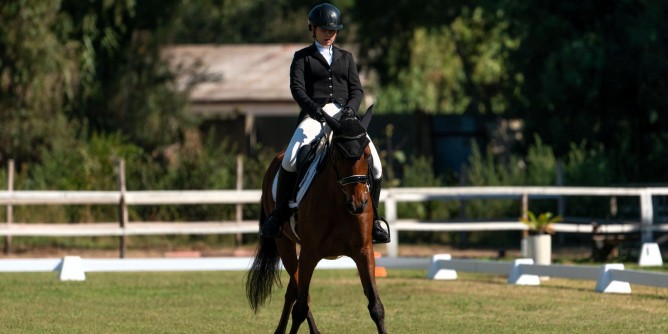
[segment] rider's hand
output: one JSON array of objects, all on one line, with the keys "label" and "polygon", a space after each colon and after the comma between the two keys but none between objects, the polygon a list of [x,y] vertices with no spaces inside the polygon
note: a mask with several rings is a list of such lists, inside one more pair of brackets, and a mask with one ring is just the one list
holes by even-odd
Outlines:
[{"label": "rider's hand", "polygon": [[348,106],[343,106],[341,109],[341,114],[344,115],[348,114],[352,115],[356,115],[356,113],[354,109]]},{"label": "rider's hand", "polygon": [[323,113],[324,115],[324,110],[321,108],[317,108],[310,116],[310,117],[320,122],[324,122],[324,118]]}]

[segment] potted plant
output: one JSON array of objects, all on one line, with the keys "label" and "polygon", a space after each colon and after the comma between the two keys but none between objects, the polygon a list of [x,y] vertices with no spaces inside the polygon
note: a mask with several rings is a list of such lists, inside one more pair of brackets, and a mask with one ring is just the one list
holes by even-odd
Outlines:
[{"label": "potted plant", "polygon": [[526,241],[527,251],[527,255],[533,259],[535,264],[543,264],[547,265],[551,264],[551,236],[554,232],[552,224],[561,221],[562,217],[553,215],[551,212],[546,212],[542,213],[537,216],[532,212],[528,210],[527,217],[520,217],[520,221],[528,226],[528,236]]}]

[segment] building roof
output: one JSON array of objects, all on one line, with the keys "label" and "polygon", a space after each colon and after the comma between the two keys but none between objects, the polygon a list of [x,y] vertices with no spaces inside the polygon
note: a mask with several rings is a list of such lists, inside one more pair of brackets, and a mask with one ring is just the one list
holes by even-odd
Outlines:
[{"label": "building roof", "polygon": [[203,116],[213,117],[234,114],[297,114],[299,109],[292,97],[289,87],[289,69],[294,53],[306,44],[246,44],[244,45],[177,45],[166,48],[164,54],[175,69],[180,72],[180,87],[185,89],[187,82],[195,78],[192,68],[198,68],[197,73],[204,73],[208,80],[193,87],[190,92],[191,106],[193,113]]}]

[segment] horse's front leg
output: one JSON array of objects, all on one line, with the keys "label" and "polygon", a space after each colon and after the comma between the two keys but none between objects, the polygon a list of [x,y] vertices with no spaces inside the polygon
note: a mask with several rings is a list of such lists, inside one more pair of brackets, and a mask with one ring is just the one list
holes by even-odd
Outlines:
[{"label": "horse's front leg", "polygon": [[310,282],[317,263],[320,260],[305,254],[305,252],[301,252],[299,261],[298,280],[298,290],[297,299],[292,311],[292,324],[290,332],[292,334],[297,334],[300,326],[307,317],[311,334],[317,334],[319,333],[312,316],[309,307],[309,292]]},{"label": "horse's front leg", "polygon": [[359,274],[360,279],[366,296],[368,300],[368,308],[371,318],[375,323],[379,334],[380,333],[387,333],[384,321],[384,307],[380,299],[375,279],[375,260],[372,246],[369,246],[362,249],[360,253],[353,259],[355,261]]},{"label": "horse's front leg", "polygon": [[296,247],[295,243],[284,237],[284,238],[275,239],[283,265],[290,277],[290,279],[284,297],[284,303],[279,323],[274,333],[277,334],[284,334],[286,331],[291,311],[296,300],[298,291],[298,281],[297,277],[298,273],[298,261]]},{"label": "horse's front leg", "polygon": [[[275,334],[281,334],[285,333],[289,319],[290,313],[297,298],[298,292],[297,273],[290,275],[290,279],[285,296],[284,304],[279,324],[275,330]],[[310,329],[310,333],[319,333],[314,319],[310,310],[310,308],[307,313],[306,320]],[[310,303],[310,293],[308,297]]]}]

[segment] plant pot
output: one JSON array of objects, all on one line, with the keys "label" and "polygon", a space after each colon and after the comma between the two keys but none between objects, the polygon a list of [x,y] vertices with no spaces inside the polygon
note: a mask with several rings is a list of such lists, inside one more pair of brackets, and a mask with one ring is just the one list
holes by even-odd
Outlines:
[{"label": "plant pot", "polygon": [[551,265],[551,235],[547,234],[539,234],[535,235],[529,235],[527,238],[527,255],[532,258],[535,264],[547,265]]}]

